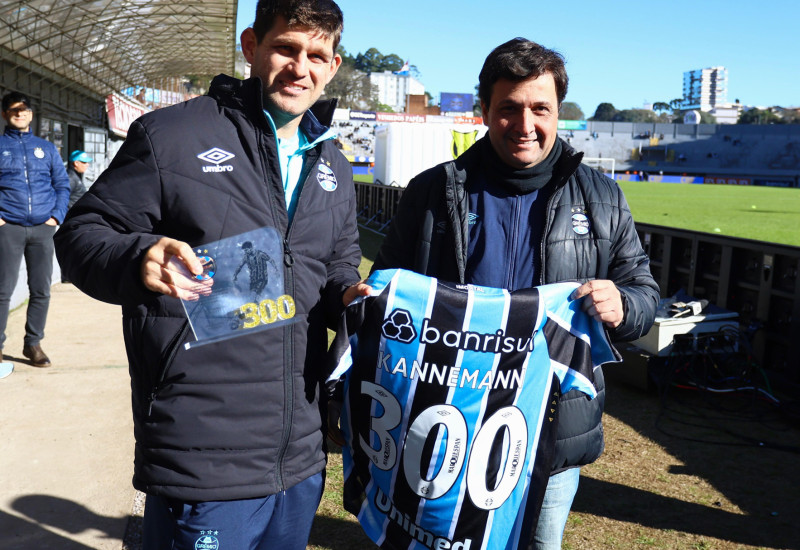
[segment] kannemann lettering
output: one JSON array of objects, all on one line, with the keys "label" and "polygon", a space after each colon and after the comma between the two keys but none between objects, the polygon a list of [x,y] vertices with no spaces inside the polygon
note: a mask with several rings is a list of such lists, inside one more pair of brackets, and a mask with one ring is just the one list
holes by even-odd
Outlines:
[{"label": "kannemann lettering", "polygon": [[480,369],[473,370],[456,366],[438,365],[434,363],[425,362],[421,364],[415,359],[409,367],[406,357],[401,357],[393,364],[391,355],[380,351],[376,368],[381,369],[392,375],[399,375],[412,380],[417,379],[422,382],[437,383],[443,386],[474,389],[478,390],[503,389],[515,389],[521,386],[525,378],[525,368],[511,371],[488,371],[482,375]]}]

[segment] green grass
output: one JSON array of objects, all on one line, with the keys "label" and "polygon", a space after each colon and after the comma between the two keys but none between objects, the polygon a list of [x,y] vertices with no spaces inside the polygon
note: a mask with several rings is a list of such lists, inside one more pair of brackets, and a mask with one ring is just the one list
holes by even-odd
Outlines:
[{"label": "green grass", "polygon": [[355,182],[366,183],[373,183],[374,181],[374,176],[372,175],[360,175],[354,174],[353,178]]},{"label": "green grass", "polygon": [[800,189],[745,186],[674,184],[650,182],[620,182],[636,221],[638,222],[769,242],[800,246]]},{"label": "green grass", "polygon": [[369,230],[359,228],[359,242],[362,252],[362,260],[359,269],[361,275],[366,279],[372,266],[373,262],[383,240],[383,236]]},{"label": "green grass", "polygon": [[[722,235],[796,246],[800,246],[800,189],[764,187],[703,184],[680,184],[649,182],[620,182],[637,222]],[[356,176],[357,181],[371,182],[372,176]]]}]

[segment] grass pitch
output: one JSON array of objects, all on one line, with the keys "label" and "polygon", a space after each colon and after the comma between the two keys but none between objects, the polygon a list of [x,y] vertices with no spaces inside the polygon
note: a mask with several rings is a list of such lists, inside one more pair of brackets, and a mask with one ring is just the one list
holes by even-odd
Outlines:
[{"label": "grass pitch", "polygon": [[674,184],[651,182],[620,182],[621,186],[630,205],[634,218],[638,222],[795,246],[800,246],[800,189],[702,184]]}]

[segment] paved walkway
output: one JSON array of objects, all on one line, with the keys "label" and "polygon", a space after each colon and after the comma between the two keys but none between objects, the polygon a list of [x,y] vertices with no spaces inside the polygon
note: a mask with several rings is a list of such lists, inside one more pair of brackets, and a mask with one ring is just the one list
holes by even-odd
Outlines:
[{"label": "paved walkway", "polygon": [[130,386],[121,327],[121,308],[90,299],[68,283],[53,285],[46,335],[41,344],[53,363],[49,369],[38,369],[29,365],[21,355],[25,318],[25,305],[11,313],[3,359],[14,363],[15,372],[0,381],[0,405],[2,412],[0,423],[0,548],[7,550],[37,550],[120,549],[136,495],[131,483],[133,468],[133,432],[130,405]]}]

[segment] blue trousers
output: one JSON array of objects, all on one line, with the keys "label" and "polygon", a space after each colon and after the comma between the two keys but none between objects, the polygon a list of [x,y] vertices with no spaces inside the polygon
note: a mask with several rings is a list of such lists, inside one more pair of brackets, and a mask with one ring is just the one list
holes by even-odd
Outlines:
[{"label": "blue trousers", "polygon": [[544,498],[539,518],[534,534],[534,538],[529,548],[533,550],[560,550],[565,527],[574,498],[578,488],[580,469],[576,467],[568,469],[557,474],[550,476]]},{"label": "blue trousers", "polygon": [[312,523],[324,489],[324,476],[321,472],[283,492],[262,498],[228,501],[188,502],[151,495],[147,495],[143,522],[143,550],[306,550]]},{"label": "blue trousers", "polygon": [[49,307],[54,248],[53,236],[57,227],[44,224],[33,226],[22,226],[5,222],[0,228],[0,348],[4,347],[6,336],[5,332],[9,314],[10,300],[18,280],[21,263],[23,256],[26,263],[29,298],[27,309],[24,341],[24,345],[37,345],[44,337],[44,331]]}]

